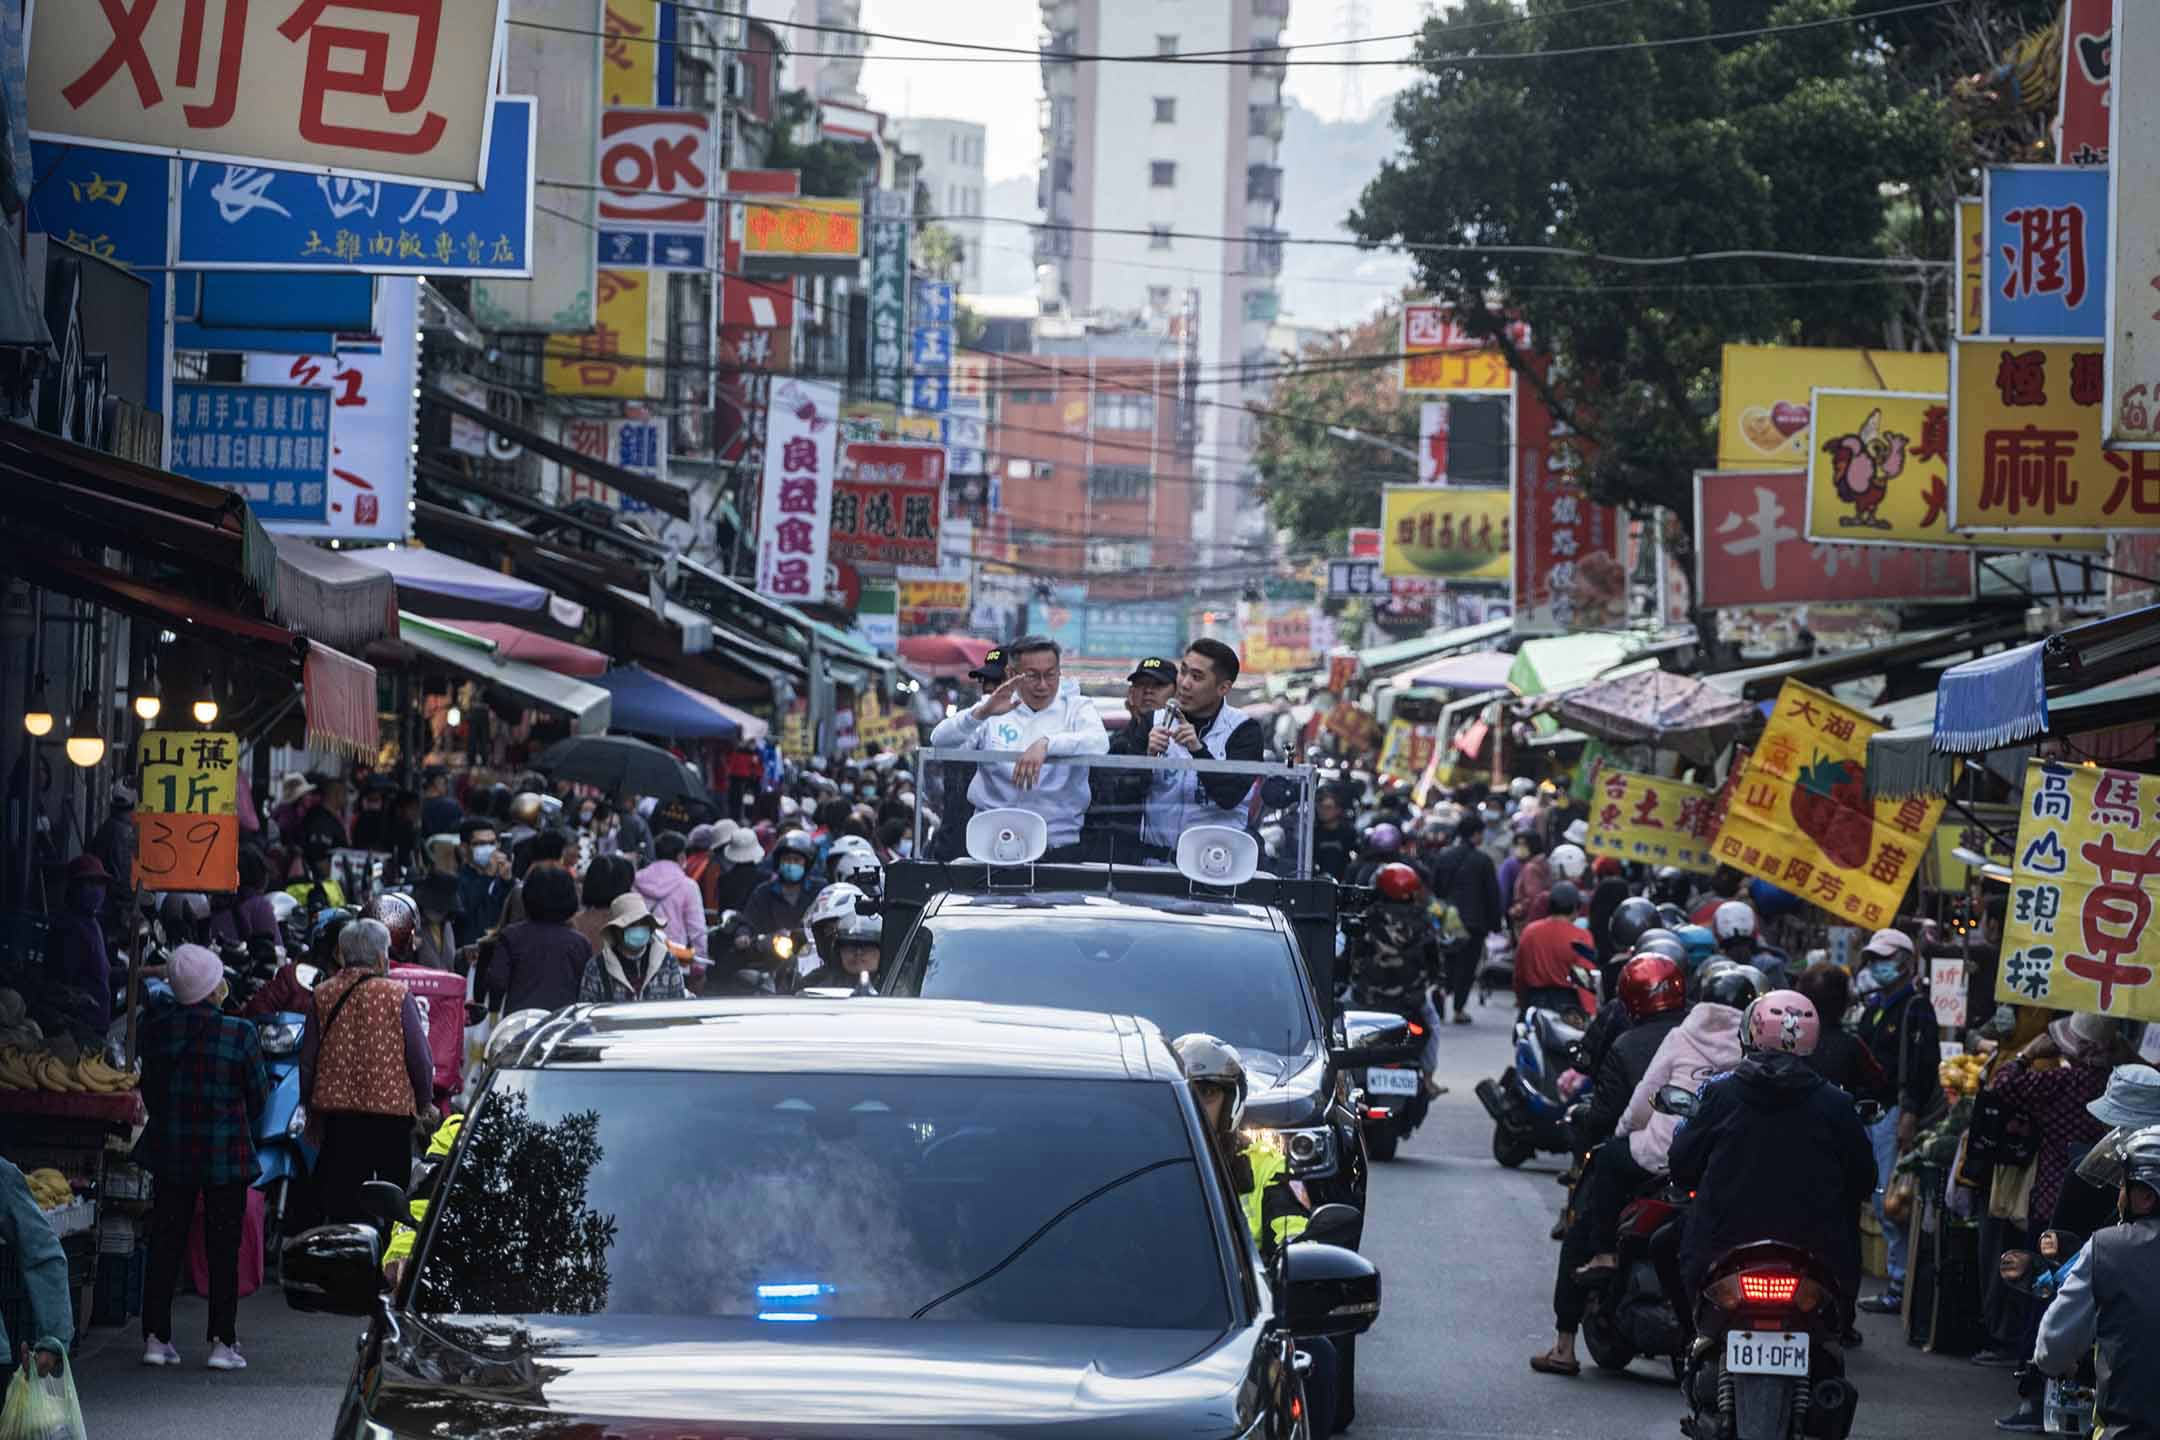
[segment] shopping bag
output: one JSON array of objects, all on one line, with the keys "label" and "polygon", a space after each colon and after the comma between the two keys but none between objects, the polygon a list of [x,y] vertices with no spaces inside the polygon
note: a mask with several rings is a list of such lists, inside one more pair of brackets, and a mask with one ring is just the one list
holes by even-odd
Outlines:
[{"label": "shopping bag", "polygon": [[88,1440],[70,1370],[64,1356],[58,1373],[48,1378],[37,1376],[34,1362],[17,1370],[0,1410],[0,1440]]}]

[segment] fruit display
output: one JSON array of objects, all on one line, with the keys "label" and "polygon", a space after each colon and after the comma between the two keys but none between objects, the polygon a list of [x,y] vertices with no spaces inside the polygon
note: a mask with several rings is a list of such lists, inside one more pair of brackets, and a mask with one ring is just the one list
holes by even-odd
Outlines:
[{"label": "fruit display", "polygon": [[54,1210],[74,1203],[74,1192],[64,1175],[56,1169],[44,1168],[26,1173],[25,1178],[34,1199],[41,1210]]},{"label": "fruit display", "polygon": [[139,1079],[134,1073],[115,1068],[97,1054],[83,1054],[71,1059],[48,1048],[0,1047],[0,1090],[33,1090],[60,1093],[117,1093],[135,1088]]},{"label": "fruit display", "polygon": [[1938,1067],[1939,1082],[1946,1095],[1954,1102],[1957,1098],[1977,1094],[1984,1080],[1987,1057],[1979,1055],[1961,1055],[1942,1060]]}]

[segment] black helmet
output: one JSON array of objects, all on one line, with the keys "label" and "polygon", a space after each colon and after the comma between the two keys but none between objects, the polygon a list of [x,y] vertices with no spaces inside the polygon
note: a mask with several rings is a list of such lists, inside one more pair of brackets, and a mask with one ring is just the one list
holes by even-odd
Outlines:
[{"label": "black helmet", "polygon": [[1675,931],[1681,926],[1689,923],[1687,913],[1681,906],[1671,903],[1660,903],[1656,908],[1657,924]]},{"label": "black helmet", "polygon": [[1659,939],[1670,940],[1681,945],[1684,953],[1685,947],[1679,936],[1672,930],[1662,926],[1654,925],[1642,930],[1636,937],[1634,942],[1635,948],[1639,951],[1650,941]]},{"label": "black helmet", "polygon": [[1697,1000],[1705,1002],[1726,1005],[1742,1011],[1763,992],[1761,973],[1751,966],[1713,962],[1704,966],[1699,973]]},{"label": "black helmet", "polygon": [[1649,954],[1665,956],[1685,968],[1688,963],[1688,953],[1684,944],[1674,937],[1653,933],[1636,942],[1632,953],[1637,957]]},{"label": "black helmet", "polygon": [[1655,873],[1652,890],[1653,898],[1662,903],[1676,904],[1686,901],[1689,887],[1686,875],[1675,866],[1667,865],[1658,868]]},{"label": "black helmet", "polygon": [[1607,940],[1615,952],[1627,950],[1635,946],[1643,934],[1658,923],[1658,912],[1648,899],[1632,896],[1620,902],[1607,922]]}]

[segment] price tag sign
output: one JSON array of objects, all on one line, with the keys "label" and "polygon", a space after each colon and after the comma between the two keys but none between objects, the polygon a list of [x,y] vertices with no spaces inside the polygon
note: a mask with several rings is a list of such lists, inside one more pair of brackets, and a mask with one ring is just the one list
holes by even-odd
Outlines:
[{"label": "price tag sign", "polygon": [[140,802],[134,817],[137,832],[135,884],[142,891],[231,891],[237,889],[237,735],[229,732],[153,731],[143,735],[137,753]]}]

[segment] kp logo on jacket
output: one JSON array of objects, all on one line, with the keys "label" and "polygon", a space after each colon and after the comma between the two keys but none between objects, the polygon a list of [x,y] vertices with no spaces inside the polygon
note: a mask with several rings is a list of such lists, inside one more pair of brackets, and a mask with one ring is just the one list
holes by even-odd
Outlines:
[{"label": "kp logo on jacket", "polygon": [[1005,721],[997,726],[995,730],[996,749],[1013,750],[1024,748],[1021,742],[1022,737],[1020,728],[1015,722]]}]

